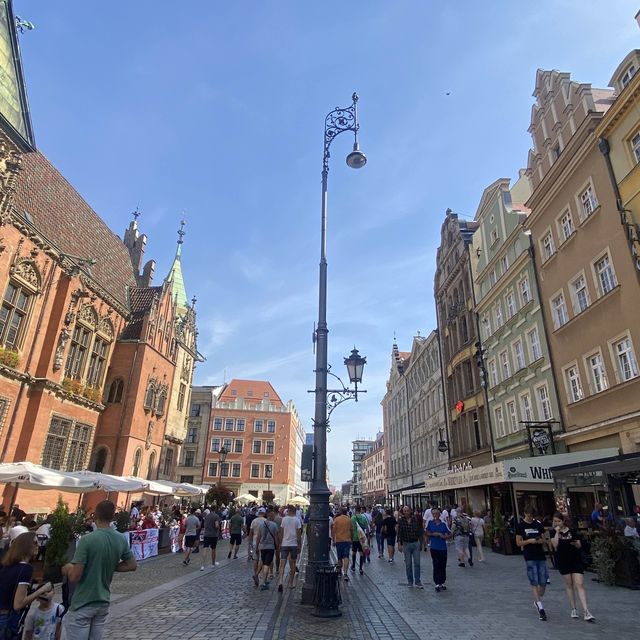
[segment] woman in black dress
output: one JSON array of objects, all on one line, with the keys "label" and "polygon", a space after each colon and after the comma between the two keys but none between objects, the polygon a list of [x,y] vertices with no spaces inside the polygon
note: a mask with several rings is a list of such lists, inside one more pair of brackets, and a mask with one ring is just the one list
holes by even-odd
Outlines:
[{"label": "woman in black dress", "polygon": [[566,518],[563,514],[556,512],[553,518],[553,536],[550,540],[552,546],[556,553],[558,569],[564,580],[567,594],[571,608],[571,618],[579,618],[576,606],[575,592],[577,592],[584,614],[584,621],[595,622],[595,617],[588,611],[587,599],[584,584],[584,567],[581,554],[581,543],[577,530],[569,527]]}]

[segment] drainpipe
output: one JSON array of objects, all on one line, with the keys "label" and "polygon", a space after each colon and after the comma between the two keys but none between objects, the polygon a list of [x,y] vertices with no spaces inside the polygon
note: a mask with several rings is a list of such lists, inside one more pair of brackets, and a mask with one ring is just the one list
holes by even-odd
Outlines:
[{"label": "drainpipe", "polygon": [[[25,367],[25,373],[31,378],[29,371],[33,358],[37,341],[36,337],[42,333],[43,339],[45,337],[41,330],[45,315],[45,310],[53,282],[54,276],[57,271],[57,267],[56,263],[52,261],[52,266],[46,286],[46,290],[43,293],[43,299],[33,339]],[[29,382],[24,380],[21,383],[3,445],[2,451],[0,455],[0,463],[4,461],[15,424],[26,386]]]},{"label": "drainpipe", "polygon": [[[598,148],[604,158],[612,188],[615,196],[616,204],[616,208],[619,214],[621,224],[625,231],[628,241],[633,242],[633,235],[637,240],[640,236],[640,231],[635,223],[629,223],[627,219],[627,210],[625,210],[610,156],[610,146],[607,138],[600,138],[598,142]],[[631,251],[634,262],[636,276],[640,278],[640,257],[635,253],[633,245],[631,243]]]}]

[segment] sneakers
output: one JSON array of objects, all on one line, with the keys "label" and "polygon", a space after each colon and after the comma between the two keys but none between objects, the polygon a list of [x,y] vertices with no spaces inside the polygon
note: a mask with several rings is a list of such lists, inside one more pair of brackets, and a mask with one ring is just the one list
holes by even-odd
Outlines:
[{"label": "sneakers", "polygon": [[204,565],[203,567],[202,565],[200,568],[200,571],[204,571],[205,569]]},{"label": "sneakers", "polygon": [[344,580],[345,582],[349,582],[349,577],[346,573],[344,576]]},{"label": "sneakers", "polygon": [[539,619],[542,621],[547,621],[547,616],[545,611],[543,608],[539,607],[537,603],[535,605],[539,615]]},{"label": "sneakers", "polygon": [[460,567],[465,567],[465,563],[463,562],[459,562],[458,565]]},{"label": "sneakers", "polygon": [[584,614],[584,620],[588,622],[594,623],[595,621],[595,616],[593,616],[587,609]]},{"label": "sneakers", "polygon": [[469,566],[472,567],[473,567],[474,564],[472,560],[470,559],[468,562]]},{"label": "sneakers", "polygon": [[577,609],[573,608],[571,611],[570,617],[574,619],[578,619],[579,617],[579,615]]},{"label": "sneakers", "polygon": [[391,557],[388,561],[389,563],[393,563],[394,561],[393,557],[392,559]]},{"label": "sneakers", "polygon": [[188,566],[188,565],[190,561],[188,558],[187,560],[183,560],[182,564],[186,566]]},{"label": "sneakers", "polygon": [[447,587],[443,584],[441,584],[440,587],[442,591],[446,591],[447,589]]},{"label": "sneakers", "polygon": [[283,591],[283,585],[281,584],[279,584],[277,589],[279,593],[282,593]]},{"label": "sneakers", "polygon": [[421,584],[423,583],[417,583],[415,584],[415,588],[416,588],[420,590],[424,589],[423,585]]},{"label": "sneakers", "polygon": [[259,584],[259,580],[257,575],[253,575],[253,578],[254,584],[257,588]]},{"label": "sneakers", "polygon": [[408,588],[413,588],[413,584],[411,583],[409,583],[407,584]]},{"label": "sneakers", "polygon": [[232,554],[231,551],[228,553],[228,559],[231,559]]},{"label": "sneakers", "polygon": [[359,572],[360,575],[364,575],[364,573],[363,569],[360,569]]},{"label": "sneakers", "polygon": [[260,585],[260,591],[266,591],[270,588],[269,587],[267,583]]},{"label": "sneakers", "polygon": [[440,592],[442,588],[441,585],[436,585],[435,590],[435,591],[439,593]]}]

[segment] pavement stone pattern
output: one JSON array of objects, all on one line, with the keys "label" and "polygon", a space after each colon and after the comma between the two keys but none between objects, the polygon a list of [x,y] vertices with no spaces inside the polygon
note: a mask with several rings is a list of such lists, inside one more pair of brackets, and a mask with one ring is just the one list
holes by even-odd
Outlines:
[{"label": "pavement stone pattern", "polygon": [[224,540],[218,547],[219,566],[200,571],[199,553],[193,556],[190,567],[183,567],[181,554],[165,555],[142,562],[135,574],[116,574],[112,587],[114,596],[105,638],[116,640],[197,639],[254,640],[273,639],[308,640],[328,638],[335,640],[375,640],[392,637],[413,640],[430,636],[460,640],[504,640],[524,637],[532,632],[545,637],[566,640],[588,640],[610,635],[618,640],[637,637],[636,611],[640,601],[639,592],[617,587],[608,587],[593,581],[594,574],[586,573],[585,580],[590,609],[597,619],[595,625],[571,618],[561,576],[554,570],[544,600],[549,619],[546,623],[538,620],[521,555],[509,557],[485,551],[487,562],[459,568],[453,553],[449,552],[447,592],[436,593],[431,582],[432,565],[428,552],[421,555],[423,591],[407,587],[403,554],[397,553],[394,565],[374,555],[365,566],[365,576],[350,573],[350,583],[341,582],[343,601],[341,618],[325,619],[312,616],[313,607],[300,605],[304,568],[299,575],[295,589],[279,594],[273,582],[269,591],[263,592],[253,587],[251,565],[246,558],[246,543],[238,560],[227,560],[228,543]]}]

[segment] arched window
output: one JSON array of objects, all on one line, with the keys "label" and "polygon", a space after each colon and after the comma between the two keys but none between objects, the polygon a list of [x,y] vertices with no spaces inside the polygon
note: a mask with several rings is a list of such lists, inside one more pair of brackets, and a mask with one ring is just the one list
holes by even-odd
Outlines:
[{"label": "arched window", "polygon": [[91,468],[92,471],[101,473],[105,469],[108,457],[109,452],[108,448],[103,446],[98,448],[94,454],[93,461]]},{"label": "arched window", "polygon": [[112,381],[110,386],[108,395],[107,400],[108,403],[120,403],[122,400],[124,386],[124,382],[121,378],[117,378]]},{"label": "arched window", "polygon": [[152,382],[150,382],[147,388],[147,390],[145,395],[144,406],[145,409],[152,409],[154,405],[155,391],[155,384]]},{"label": "arched window", "polygon": [[142,460],[142,449],[138,448],[135,452],[134,457],[132,471],[132,475],[138,477],[141,464]]},{"label": "arched window", "polygon": [[11,276],[7,285],[0,309],[0,345],[11,350],[16,350],[20,348],[25,334],[33,304],[34,297],[40,286],[40,275],[35,265],[30,261],[22,261],[10,269]]},{"label": "arched window", "polygon": [[164,414],[166,402],[166,392],[163,390],[158,394],[156,406],[156,414],[160,416]]},{"label": "arched window", "polygon": [[149,480],[152,480],[154,478],[155,470],[156,453],[155,451],[150,454],[148,465],[147,476],[145,477]]}]

